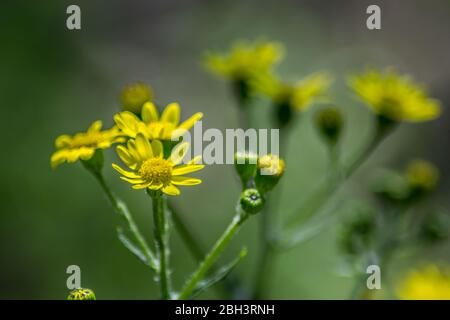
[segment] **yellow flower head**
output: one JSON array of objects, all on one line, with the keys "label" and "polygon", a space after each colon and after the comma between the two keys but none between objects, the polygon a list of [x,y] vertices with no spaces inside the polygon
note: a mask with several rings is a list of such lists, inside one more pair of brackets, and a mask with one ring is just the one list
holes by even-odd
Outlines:
[{"label": "yellow flower head", "polygon": [[140,119],[134,114],[128,111],[125,111],[115,115],[114,119],[117,126],[125,136],[132,138],[136,137],[138,133],[141,133],[149,139],[168,140],[182,136],[187,131],[198,121],[204,116],[201,112],[196,113],[192,116],[180,124],[180,108],[178,103],[172,103],[167,106],[160,116],[156,107],[152,102],[146,102],[142,107],[141,114],[142,120]]},{"label": "yellow flower head", "polygon": [[153,91],[151,87],[144,83],[138,82],[130,85],[124,88],[121,93],[120,98],[121,104],[124,110],[129,111],[135,113],[139,113],[142,107],[145,102],[152,101],[153,97]]},{"label": "yellow flower head", "polygon": [[430,191],[435,188],[438,180],[439,174],[438,169],[432,164],[426,161],[422,160],[413,160],[407,166],[405,175],[410,186],[414,189],[418,189],[426,191]]},{"label": "yellow flower head", "polygon": [[417,270],[410,272],[398,287],[397,294],[401,299],[408,300],[450,300],[450,268],[441,268],[441,269],[434,265],[429,265]]},{"label": "yellow flower head", "polygon": [[78,133],[73,136],[66,135],[62,135],[57,138],[55,142],[56,151],[54,153],[51,158],[51,164],[52,168],[56,168],[59,165],[65,162],[73,163],[80,159],[83,160],[89,160],[93,155],[96,149],[108,149],[112,144],[124,141],[124,138],[120,136],[120,133],[117,127],[102,131],[102,121],[95,121],[86,132]]},{"label": "yellow flower head", "polygon": [[267,74],[255,78],[252,83],[253,90],[266,96],[277,104],[286,104],[293,109],[301,111],[305,110],[314,102],[319,98],[323,98],[326,91],[331,84],[331,80],[330,76],[324,73],[317,73],[309,76],[293,84],[283,82],[273,75]]},{"label": "yellow flower head", "polygon": [[283,48],[280,44],[273,42],[262,42],[260,41],[252,43],[244,41],[239,41],[234,44],[229,52],[225,54],[207,53],[206,58],[206,66],[209,70],[218,75],[233,80],[247,80],[258,74],[268,72],[274,64],[278,62],[283,56]]},{"label": "yellow flower head", "polygon": [[200,184],[202,180],[183,176],[202,169],[205,165],[195,164],[201,159],[197,156],[186,164],[179,165],[183,159],[190,145],[186,142],[178,144],[172,151],[169,159],[164,159],[163,154],[163,144],[158,140],[154,140],[150,143],[148,139],[140,132],[136,137],[137,138],[128,140],[127,147],[122,146],[118,146],[116,150],[121,160],[133,171],[127,171],[115,164],[111,166],[122,175],[121,179],[132,184],[132,188],[138,189],[160,190],[164,193],[170,195],[180,195],[180,190],[175,186],[180,185],[187,186]]},{"label": "yellow flower head", "polygon": [[280,177],[284,174],[285,168],[285,164],[284,160],[275,155],[271,154],[268,154],[263,156],[258,159],[257,168],[261,170],[267,170],[266,175],[271,175],[276,177]]},{"label": "yellow flower head", "polygon": [[389,69],[381,72],[371,70],[361,75],[354,76],[349,79],[349,84],[359,97],[376,113],[394,121],[402,121],[419,122],[431,120],[439,116],[440,112],[440,106],[439,102],[428,97],[426,91],[419,85],[415,83],[408,77],[404,75],[400,75]]}]

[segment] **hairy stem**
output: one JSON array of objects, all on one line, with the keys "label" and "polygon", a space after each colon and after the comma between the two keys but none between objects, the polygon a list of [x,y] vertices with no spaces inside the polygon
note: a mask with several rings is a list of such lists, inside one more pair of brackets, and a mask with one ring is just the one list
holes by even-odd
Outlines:
[{"label": "hairy stem", "polygon": [[171,285],[169,267],[168,226],[168,222],[166,219],[166,214],[164,208],[164,198],[160,191],[149,191],[152,201],[154,224],[154,234],[157,250],[158,248],[159,266],[159,280],[161,292],[161,298],[165,300],[171,299],[171,291],[170,287]]}]

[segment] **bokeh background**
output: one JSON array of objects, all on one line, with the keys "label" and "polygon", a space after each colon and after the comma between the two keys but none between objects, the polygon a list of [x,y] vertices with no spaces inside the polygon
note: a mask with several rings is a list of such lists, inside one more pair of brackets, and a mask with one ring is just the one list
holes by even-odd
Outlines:
[{"label": "bokeh background", "polygon": [[[0,299],[63,299],[68,295],[66,267],[72,264],[80,265],[82,272],[82,285],[93,289],[99,299],[156,299],[157,293],[152,274],[119,243],[114,232],[118,221],[95,181],[79,164],[62,166],[53,172],[49,165],[54,139],[60,134],[85,130],[93,120],[100,119],[107,125],[112,124],[112,115],[119,110],[118,94],[123,86],[136,80],[148,82],[154,88],[157,102],[179,101],[184,117],[198,111],[205,112],[204,128],[235,128],[238,124],[238,115],[227,83],[211,76],[202,68],[201,58],[206,49],[225,50],[235,39],[254,39],[260,37],[283,42],[288,54],[278,69],[281,76],[294,80],[315,71],[328,70],[336,77],[331,93],[333,101],[344,110],[347,123],[344,135],[344,148],[347,153],[361,145],[371,125],[370,112],[352,96],[346,86],[345,76],[368,65],[393,66],[427,84],[432,95],[448,106],[450,79],[450,4],[449,0],[345,1],[240,1],[173,0],[147,1],[2,1],[0,5],[0,91],[2,151],[0,159],[0,257]],[[342,276],[339,270],[342,260],[336,242],[338,223],[333,223],[324,233],[278,257],[267,297],[283,299],[347,299],[354,280]],[[418,125],[403,125],[397,133],[388,139],[337,195],[340,205],[356,199],[371,199],[366,187],[372,169],[380,166],[399,167],[410,157],[423,157],[435,163],[441,171],[440,187],[432,202],[449,207],[449,114],[445,111],[437,121]],[[175,201],[189,227],[205,249],[210,247],[231,219],[240,187],[231,165],[210,166],[200,173],[204,183],[195,188],[186,188]],[[311,111],[301,116],[289,145],[290,157],[284,182],[280,215],[289,214],[324,174],[326,166],[326,150],[311,124]],[[142,229],[147,235],[151,235],[150,201],[144,192],[132,191],[107,165],[117,158],[111,149],[107,154],[106,176],[116,192],[127,201]],[[258,246],[256,221],[250,221],[223,255],[224,261],[234,257],[242,245],[247,245],[250,254],[235,271],[235,276],[249,284],[254,273]],[[175,285],[179,286],[195,265],[177,233],[172,233],[172,261]],[[394,276],[422,261],[449,261],[450,254],[446,243],[413,260],[398,258],[393,264]],[[79,4],[82,12],[82,31],[66,30],[66,9],[69,4]],[[370,31],[366,28],[366,7],[376,3],[382,7],[382,30]],[[262,99],[255,115],[260,126],[264,127],[270,106]],[[214,289],[202,298],[215,298]]]}]

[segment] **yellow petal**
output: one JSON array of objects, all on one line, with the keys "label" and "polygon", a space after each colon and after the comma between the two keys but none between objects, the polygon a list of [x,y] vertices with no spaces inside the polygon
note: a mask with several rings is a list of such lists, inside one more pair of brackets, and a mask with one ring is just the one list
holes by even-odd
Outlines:
[{"label": "yellow petal", "polygon": [[120,179],[121,179],[132,184],[142,184],[146,183],[146,181],[141,179],[136,179],[128,178],[121,176]]},{"label": "yellow petal", "polygon": [[127,143],[127,148],[129,153],[131,157],[133,157],[136,163],[142,162],[142,161],[136,147],[135,140],[130,139]]},{"label": "yellow petal", "polygon": [[142,160],[148,159],[154,156],[153,155],[152,149],[149,142],[145,136],[141,133],[139,133],[136,137],[135,142],[137,151],[139,154]]},{"label": "yellow petal", "polygon": [[168,122],[174,124],[175,126],[178,125],[180,117],[180,108],[178,104],[179,103],[171,103],[166,107],[162,113],[161,118],[161,122]]},{"label": "yellow petal", "polygon": [[162,189],[163,192],[168,195],[175,196],[180,194],[180,190],[172,184],[167,186]]},{"label": "yellow petal", "polygon": [[127,149],[123,146],[117,146],[116,151],[123,163],[129,167],[136,163],[136,162],[132,156],[130,154]]},{"label": "yellow petal", "polygon": [[190,186],[200,184],[202,181],[199,179],[195,178],[191,178],[183,176],[173,176],[171,180],[174,185],[179,185]]},{"label": "yellow petal", "polygon": [[202,157],[203,156],[199,155],[197,156],[196,156],[187,163],[188,164],[197,164],[201,162],[202,158]]},{"label": "yellow petal", "polygon": [[152,182],[147,182],[149,183],[141,184],[136,184],[131,187],[134,189],[144,189],[149,187],[151,183]]},{"label": "yellow petal", "polygon": [[147,102],[143,105],[141,113],[142,119],[145,123],[149,123],[158,121],[159,117],[157,109],[155,105],[151,102]]},{"label": "yellow petal", "polygon": [[177,176],[194,172],[198,171],[204,168],[204,165],[195,165],[185,164],[187,165],[183,165],[176,167],[174,167],[172,173],[173,176]]},{"label": "yellow petal", "polygon": [[200,120],[203,116],[203,113],[199,112],[197,113],[196,113],[186,120],[179,125],[178,128],[181,129],[188,130],[193,127],[196,122]]},{"label": "yellow petal", "polygon": [[180,163],[183,159],[187,152],[189,148],[189,143],[185,142],[184,142],[177,144],[173,149],[171,153],[171,160],[175,165]]},{"label": "yellow petal", "polygon": [[55,147],[59,149],[65,147],[70,146],[72,139],[69,135],[60,135],[55,141]]},{"label": "yellow petal", "polygon": [[153,190],[157,190],[163,187],[163,183],[160,183],[156,184],[150,183],[150,185],[146,186],[150,189]]},{"label": "yellow petal", "polygon": [[119,166],[118,165],[113,163],[112,166],[114,169],[124,176],[128,178],[136,179],[140,179],[141,177],[133,172],[130,172],[123,169]]},{"label": "yellow petal", "polygon": [[95,148],[94,148],[83,147],[78,150],[79,156],[78,157],[83,160],[89,160],[93,155],[95,151]]},{"label": "yellow petal", "polygon": [[151,144],[152,151],[153,153],[153,157],[163,158],[163,147],[162,143],[158,140],[153,140]]},{"label": "yellow petal", "polygon": [[102,121],[100,120],[98,120],[91,124],[91,125],[87,131],[87,133],[91,133],[98,132],[101,130],[102,126]]},{"label": "yellow petal", "polygon": [[59,165],[65,162],[66,160],[66,150],[58,150],[60,151],[56,151],[51,157],[51,161],[50,159],[52,169],[54,169]]}]

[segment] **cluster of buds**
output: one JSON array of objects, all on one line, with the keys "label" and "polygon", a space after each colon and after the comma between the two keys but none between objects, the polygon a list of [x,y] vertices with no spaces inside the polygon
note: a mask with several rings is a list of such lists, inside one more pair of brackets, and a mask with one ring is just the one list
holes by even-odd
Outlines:
[{"label": "cluster of buds", "polygon": [[243,210],[250,214],[254,214],[260,212],[264,206],[265,202],[264,196],[268,192],[274,189],[283,175],[285,170],[285,162],[277,156],[272,154],[269,154],[259,157],[255,154],[248,152],[238,153],[235,154],[235,168],[242,183],[243,189],[240,200],[240,205]]}]

